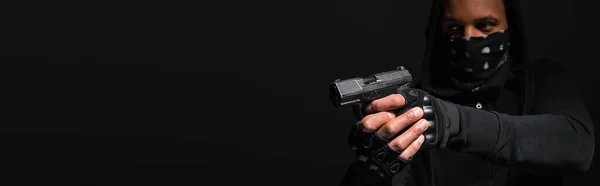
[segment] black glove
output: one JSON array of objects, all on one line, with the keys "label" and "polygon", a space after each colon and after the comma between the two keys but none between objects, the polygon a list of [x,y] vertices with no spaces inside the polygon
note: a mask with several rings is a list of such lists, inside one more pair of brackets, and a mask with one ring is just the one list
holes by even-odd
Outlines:
[{"label": "black glove", "polygon": [[[353,183],[345,185],[388,185],[394,175],[402,170],[411,160],[404,160],[399,156],[401,152],[392,150],[388,145],[388,140],[379,137],[376,132],[366,133],[359,129],[360,121],[352,127],[349,136],[349,143],[351,147],[356,153],[357,160],[350,167],[346,175],[344,183]],[[447,102],[437,98],[422,90],[413,88],[406,88],[398,91],[405,98],[406,102],[405,106],[401,109],[395,111],[396,115],[400,115],[410,109],[416,107],[421,107],[424,111],[423,116],[429,123],[428,129],[424,132],[425,140],[421,148],[428,149],[439,147],[444,148],[450,136],[457,133],[459,118],[458,112],[456,107],[453,103]],[[360,105],[354,108],[358,118],[362,119],[366,114]]]},{"label": "black glove", "polygon": [[460,120],[457,107],[452,103],[436,98],[424,90],[413,88],[407,88],[398,91],[405,99],[405,106],[395,113],[399,115],[415,107],[420,107],[424,110],[423,118],[427,120],[430,125],[424,133],[425,140],[420,149],[445,148],[449,137],[458,133],[459,122]]},{"label": "black glove", "polygon": [[405,160],[400,157],[400,152],[391,149],[388,144],[388,140],[380,137],[375,132],[367,133],[363,132],[360,128],[360,120],[351,129],[349,137],[349,143],[351,147],[355,152],[357,158],[347,171],[344,181],[341,185],[348,185],[364,186],[369,185],[376,186],[390,185],[393,175],[402,170],[411,160]]}]

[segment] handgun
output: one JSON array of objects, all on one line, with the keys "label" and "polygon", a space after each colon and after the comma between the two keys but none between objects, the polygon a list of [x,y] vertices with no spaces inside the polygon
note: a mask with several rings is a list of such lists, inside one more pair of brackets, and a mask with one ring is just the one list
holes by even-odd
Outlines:
[{"label": "handgun", "polygon": [[339,107],[349,105],[355,105],[355,114],[362,119],[362,105],[367,104],[376,99],[382,98],[395,93],[402,89],[409,88],[412,81],[412,77],[408,70],[407,70],[402,66],[398,66],[395,70],[373,74],[366,77],[359,77],[342,80],[338,79],[331,83],[329,88],[330,98],[331,101],[335,107]]}]

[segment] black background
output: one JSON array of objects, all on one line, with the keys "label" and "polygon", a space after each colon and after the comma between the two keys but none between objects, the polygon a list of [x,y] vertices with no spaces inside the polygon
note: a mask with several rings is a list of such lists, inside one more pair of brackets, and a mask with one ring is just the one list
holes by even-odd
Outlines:
[{"label": "black background", "polygon": [[[420,62],[424,47],[424,31],[431,1],[338,1],[234,2],[223,4],[108,4],[80,5],[75,9],[60,5],[53,8],[26,5],[9,15],[8,33],[2,50],[3,63],[15,66],[6,68],[5,86],[7,111],[0,135],[2,167],[17,184],[28,185],[35,183],[70,185],[225,185],[250,184],[273,185],[336,185],[353,157],[346,143],[347,128],[355,121],[349,108],[333,108],[328,99],[328,83],[339,78],[348,78],[389,70],[403,64],[419,80]],[[590,113],[595,121],[600,121],[596,85],[596,51],[600,50],[600,36],[596,33],[597,1],[528,0],[522,3],[531,58],[545,57],[557,60],[576,72],[578,82]],[[590,172],[573,180],[578,185],[595,185],[600,182],[593,175],[598,164],[595,160]]]}]

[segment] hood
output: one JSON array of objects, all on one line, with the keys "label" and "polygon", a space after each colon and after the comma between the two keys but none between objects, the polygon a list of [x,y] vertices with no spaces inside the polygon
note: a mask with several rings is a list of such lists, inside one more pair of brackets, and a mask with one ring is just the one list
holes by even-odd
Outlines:
[{"label": "hood", "polygon": [[[437,80],[436,76],[443,76],[447,71],[445,68],[435,68],[441,66],[435,64],[442,61],[435,57],[440,55],[433,55],[438,53],[442,50],[443,42],[440,38],[442,38],[441,26],[443,17],[444,4],[446,0],[433,0],[432,6],[430,10],[430,17],[425,31],[426,47],[422,62],[421,81],[418,83],[420,87],[427,90],[430,90],[437,85],[433,80]],[[520,1],[516,0],[504,0],[506,15],[507,16],[508,28],[511,34],[511,43],[510,54],[512,59],[509,67],[514,75],[518,75],[524,72],[527,60],[527,48],[522,20],[521,21]]]}]

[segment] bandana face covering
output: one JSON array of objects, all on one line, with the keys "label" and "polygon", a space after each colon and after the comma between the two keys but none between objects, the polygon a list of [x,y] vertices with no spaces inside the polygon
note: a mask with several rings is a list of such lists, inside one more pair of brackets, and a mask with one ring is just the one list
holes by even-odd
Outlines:
[{"label": "bandana face covering", "polygon": [[507,30],[500,30],[500,31],[480,37],[471,37],[467,36],[463,37],[448,36],[444,37],[448,40],[446,48],[448,63],[451,65],[453,77],[458,81],[465,83],[474,83],[483,81],[491,77],[508,59],[508,49],[510,45],[509,38],[509,34]]}]

